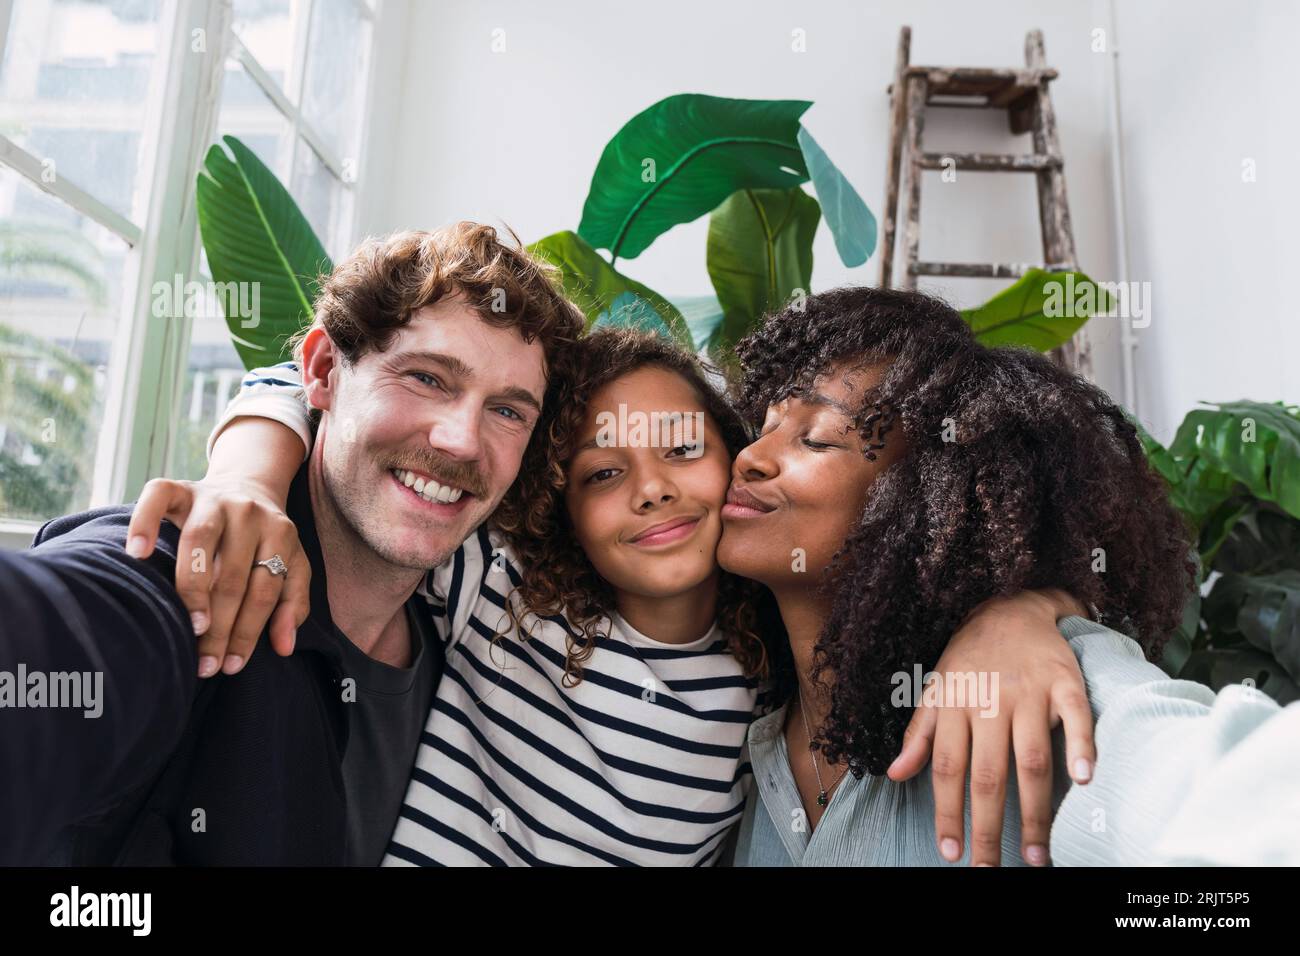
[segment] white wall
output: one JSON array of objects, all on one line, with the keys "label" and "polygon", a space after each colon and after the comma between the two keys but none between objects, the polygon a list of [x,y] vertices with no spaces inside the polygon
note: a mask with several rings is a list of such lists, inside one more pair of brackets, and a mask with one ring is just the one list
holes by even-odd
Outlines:
[{"label": "white wall", "polygon": [[[1031,27],[1044,30],[1048,62],[1062,74],[1053,85],[1080,266],[1096,279],[1119,279],[1108,119],[1108,56],[1094,51],[1095,29],[1119,30],[1129,204],[1130,278],[1153,282],[1153,322],[1137,333],[1140,415],[1165,439],[1196,398],[1300,398],[1283,353],[1298,354],[1280,283],[1296,261],[1297,238],[1268,213],[1297,207],[1295,181],[1286,182],[1284,159],[1296,155],[1296,126],[1281,123],[1283,97],[1296,87],[1295,58],[1282,45],[1296,40],[1295,3],[1210,4],[1212,17],[1189,2],[1119,2],[1118,24],[1110,25],[1105,0],[898,0],[795,3],[788,0],[662,0],[654,4],[585,0],[538,4],[498,0],[389,0],[404,7],[404,52],[390,51],[389,79],[398,125],[388,154],[368,163],[366,231],[435,226],[460,217],[508,223],[527,241],[577,225],[592,172],[605,142],[637,111],[674,92],[813,100],[804,122],[878,215],[883,213],[888,97],[899,27],[913,26],[912,63],[1009,67],[1022,64],[1024,35]],[[923,184],[922,256],[935,260],[1021,261],[1041,259],[1034,182],[1030,176],[963,173],[951,184],[930,173]],[[620,269],[669,296],[709,293],[704,254],[707,218],[669,232],[635,260],[620,260]],[[930,110],[926,148],[1028,151],[1028,139],[1009,136],[1001,112]],[[815,245],[814,289],[877,281],[877,257],[855,270],[842,266],[824,226]],[[1121,398],[1119,318],[1092,322],[1098,381]],[[960,306],[978,304],[1006,284],[997,280],[921,280]],[[1258,157],[1259,182],[1240,184],[1240,158]],[[807,53],[792,52],[793,30],[805,30]],[[496,29],[504,30],[505,52],[491,50]]]},{"label": "white wall", "polygon": [[[1150,328],[1136,330],[1138,406],[1158,437],[1170,438],[1183,416],[1197,402],[1245,399],[1300,401],[1300,323],[1292,285],[1300,275],[1300,185],[1295,168],[1300,155],[1300,126],[1293,97],[1300,86],[1300,4],[1292,0],[1257,0],[1235,3],[1148,0],[1118,3],[1116,20],[1127,188],[1131,278],[1151,283],[1152,309]],[[1244,160],[1254,160],[1256,181],[1243,183]]]}]

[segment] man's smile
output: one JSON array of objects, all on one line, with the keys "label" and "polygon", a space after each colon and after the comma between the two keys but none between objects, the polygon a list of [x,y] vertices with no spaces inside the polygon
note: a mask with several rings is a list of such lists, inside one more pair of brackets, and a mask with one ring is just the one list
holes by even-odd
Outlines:
[{"label": "man's smile", "polygon": [[431,477],[424,474],[404,469],[390,469],[389,473],[394,482],[411,497],[443,514],[451,514],[461,512],[476,496],[463,489],[440,483]]}]

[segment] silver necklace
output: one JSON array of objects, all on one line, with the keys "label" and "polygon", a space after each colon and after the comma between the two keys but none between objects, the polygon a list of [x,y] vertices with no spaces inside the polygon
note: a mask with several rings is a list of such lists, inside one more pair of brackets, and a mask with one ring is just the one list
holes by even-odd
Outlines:
[{"label": "silver necklace", "polygon": [[[812,748],[812,737],[802,700],[801,686],[797,686],[798,699],[801,718],[804,725],[819,791],[816,801],[818,806],[824,808],[828,803],[828,789],[823,786],[817,760],[817,751]],[[847,763],[831,785],[830,789],[834,789],[838,784],[848,769]]]}]

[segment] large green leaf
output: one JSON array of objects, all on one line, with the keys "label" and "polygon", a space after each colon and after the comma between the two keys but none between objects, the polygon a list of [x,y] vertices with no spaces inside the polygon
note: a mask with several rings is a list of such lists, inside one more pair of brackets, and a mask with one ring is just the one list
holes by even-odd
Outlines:
[{"label": "large green leaf", "polygon": [[724,353],[749,332],[767,311],[782,307],[795,290],[809,291],[813,262],[812,242],[820,217],[819,203],[797,186],[781,190],[741,190],[734,193],[715,210],[711,216],[707,244],[707,268],[723,314],[721,323],[714,329],[707,344],[710,352]]},{"label": "large green leaf", "polygon": [[1179,678],[1201,682],[1218,691],[1231,684],[1240,684],[1249,680],[1251,686],[1270,696],[1284,706],[1300,699],[1300,688],[1278,661],[1269,655],[1249,647],[1242,648],[1208,649],[1194,652],[1180,672]]},{"label": "large green leaf", "polygon": [[1259,402],[1240,401],[1219,404],[1216,409],[1197,409],[1187,414],[1169,450],[1175,457],[1187,460],[1198,459],[1240,481],[1256,498],[1273,502],[1293,516],[1300,517],[1300,416],[1295,408]]},{"label": "large green leaf", "polygon": [[1032,269],[980,307],[961,311],[978,341],[987,346],[1026,346],[1044,352],[1067,343],[1091,315],[1110,312],[1114,298],[1105,290],[1081,273],[1055,272]]},{"label": "large green leaf", "polygon": [[1164,648],[1161,659],[1156,663],[1170,676],[1177,678],[1191,655],[1200,627],[1200,618],[1201,596],[1198,589],[1191,589],[1185,604],[1179,627],[1170,637]]},{"label": "large green leaf", "polygon": [[800,126],[798,140],[820,204],[842,262],[850,268],[864,264],[875,249],[877,237],[876,219],[857,192],[816,142],[806,128]]},{"label": "large green leaf", "polygon": [[1222,543],[1214,563],[1214,569],[1225,573],[1256,574],[1269,574],[1288,569],[1300,571],[1300,520],[1287,515],[1269,504],[1255,502],[1253,508],[1238,521]]},{"label": "large green leaf", "polygon": [[[632,293],[656,313],[675,340],[689,347],[693,346],[691,334],[678,310],[666,299],[646,286],[618,272],[607,262],[579,235],[571,231],[561,231],[530,244],[527,250],[556,267],[560,271],[564,294],[587,315],[589,328],[604,313],[611,313],[614,303],[627,293]],[[629,300],[623,300],[619,312]]]},{"label": "large green leaf", "polygon": [[786,188],[807,181],[810,175],[798,142],[799,118],[811,104],[807,101],[739,100],[696,94],[680,94],[661,100],[629,120],[607,144],[594,172],[578,232],[591,246],[610,250],[613,258],[635,258],[666,230],[712,211],[737,189]]},{"label": "large green leaf", "polygon": [[609,310],[601,312],[591,325],[592,328],[603,327],[631,328],[647,332],[653,332],[669,339],[673,338],[670,328],[655,309],[646,301],[633,292],[624,292],[612,302]]},{"label": "large green leaf", "polygon": [[674,304],[681,313],[692,335],[696,351],[706,348],[723,319],[722,309],[715,295],[690,297],[674,297]]},{"label": "large green leaf", "polygon": [[312,318],[318,276],[333,269],[325,250],[289,193],[253,152],[233,136],[222,137],[229,154],[218,144],[209,149],[197,182],[198,219],[211,273],[217,283],[238,283],[246,302],[257,301],[257,315],[248,318],[228,309],[227,322],[236,348],[247,368],[274,364],[286,357],[288,339]]}]

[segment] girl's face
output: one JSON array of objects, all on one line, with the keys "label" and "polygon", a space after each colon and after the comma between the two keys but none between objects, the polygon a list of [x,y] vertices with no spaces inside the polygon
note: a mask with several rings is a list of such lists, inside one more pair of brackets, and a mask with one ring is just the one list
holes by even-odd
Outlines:
[{"label": "girl's face", "polygon": [[649,597],[669,597],[689,591],[717,573],[716,550],[721,531],[720,511],[729,485],[731,461],[720,432],[688,382],[671,371],[649,365],[616,379],[594,392],[580,433],[577,452],[569,464],[566,504],[577,538],[596,571],[618,591]]},{"label": "girl's face", "polygon": [[842,363],[816,379],[810,391],[769,407],[760,437],[737,455],[732,470],[732,485],[722,515],[724,529],[717,554],[721,568],[759,581],[776,590],[796,586],[815,585],[860,518],[872,482],[902,454],[903,440],[899,426],[892,427],[874,461],[864,458],[864,445],[853,422],[865,390],[879,384],[885,368]]}]

